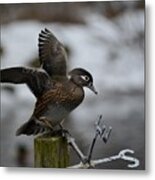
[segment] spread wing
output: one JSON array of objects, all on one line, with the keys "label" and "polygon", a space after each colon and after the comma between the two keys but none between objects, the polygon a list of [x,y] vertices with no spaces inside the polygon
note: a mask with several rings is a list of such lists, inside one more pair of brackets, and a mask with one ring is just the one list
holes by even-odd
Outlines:
[{"label": "spread wing", "polygon": [[64,47],[50,31],[45,28],[45,30],[42,30],[40,34],[39,35],[39,52],[40,62],[42,66],[43,69],[51,76],[66,76],[66,59],[67,57],[66,52]]},{"label": "spread wing", "polygon": [[41,96],[43,92],[49,88],[51,80],[50,82],[49,77],[45,72],[29,68],[19,67],[14,67],[16,68],[12,68],[4,69],[0,70],[0,76],[1,74],[0,82],[3,83],[7,83],[20,84],[24,83],[27,84],[30,89],[35,96],[37,97]]}]

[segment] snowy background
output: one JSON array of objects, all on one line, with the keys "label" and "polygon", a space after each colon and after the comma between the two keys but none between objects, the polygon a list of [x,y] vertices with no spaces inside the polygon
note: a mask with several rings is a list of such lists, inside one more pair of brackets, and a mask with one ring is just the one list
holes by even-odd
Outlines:
[{"label": "snowy background", "polygon": [[[47,28],[52,31],[61,42],[67,47],[69,55],[68,66],[69,70],[76,67],[81,67],[90,71],[94,78],[94,83],[99,93],[97,97],[90,91],[86,89],[86,97],[84,101],[70,116],[65,124],[66,128],[70,131],[84,152],[86,153],[90,143],[94,134],[94,123],[102,113],[105,125],[114,127],[110,139],[106,145],[99,140],[94,151],[93,158],[106,157],[118,153],[121,149],[129,148],[135,151],[135,155],[140,161],[140,166],[136,169],[144,169],[145,165],[145,143],[144,139],[145,135],[144,108],[144,14],[144,6],[143,1],[135,2],[126,2],[68,3],[33,4],[7,5],[0,5],[1,27],[1,47],[0,51],[1,55],[0,63],[2,68],[17,66],[36,66],[36,61],[38,54],[38,35],[41,29]],[[16,129],[22,124],[29,119],[33,111],[35,99],[29,90],[25,85],[14,86],[9,84],[1,85],[1,149],[0,153],[2,166],[33,166],[33,137],[15,136]],[[127,162],[117,161],[101,165],[97,168],[127,169]],[[73,165],[79,161],[75,155],[71,150],[71,164]]]}]

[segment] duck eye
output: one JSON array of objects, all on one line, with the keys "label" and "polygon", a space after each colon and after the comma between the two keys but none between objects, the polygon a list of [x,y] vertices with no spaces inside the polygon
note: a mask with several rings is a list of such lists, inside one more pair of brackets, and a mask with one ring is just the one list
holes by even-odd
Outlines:
[{"label": "duck eye", "polygon": [[85,81],[89,81],[90,78],[86,75],[81,75],[81,78]]}]

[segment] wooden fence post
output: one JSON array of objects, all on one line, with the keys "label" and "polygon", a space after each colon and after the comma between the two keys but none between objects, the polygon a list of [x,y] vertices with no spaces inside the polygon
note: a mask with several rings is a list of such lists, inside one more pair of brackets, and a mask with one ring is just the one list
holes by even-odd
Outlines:
[{"label": "wooden fence post", "polygon": [[52,168],[65,168],[69,166],[69,153],[67,141],[65,138],[61,137],[39,136],[34,139],[34,165],[35,167]]}]

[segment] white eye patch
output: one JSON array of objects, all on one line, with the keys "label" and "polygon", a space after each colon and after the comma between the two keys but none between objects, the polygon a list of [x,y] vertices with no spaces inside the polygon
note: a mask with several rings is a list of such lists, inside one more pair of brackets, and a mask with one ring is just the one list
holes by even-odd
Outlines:
[{"label": "white eye patch", "polygon": [[80,77],[85,81],[89,81],[90,80],[89,76],[85,75],[81,75]]},{"label": "white eye patch", "polygon": [[70,80],[71,79],[71,75],[67,75],[68,79]]}]

